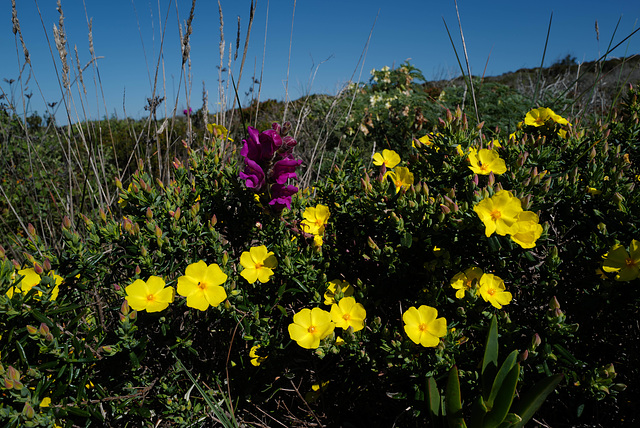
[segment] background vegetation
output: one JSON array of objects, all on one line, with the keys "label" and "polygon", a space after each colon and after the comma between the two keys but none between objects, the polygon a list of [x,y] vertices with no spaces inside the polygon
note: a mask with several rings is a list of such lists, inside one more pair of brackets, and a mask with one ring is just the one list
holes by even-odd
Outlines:
[{"label": "background vegetation", "polygon": [[[472,421],[474,404],[487,392],[485,368],[491,323],[495,318],[500,337],[496,360],[502,363],[513,350],[517,385],[503,404],[512,413],[522,408],[526,393],[555,374],[564,375],[530,423],[542,426],[636,426],[640,359],[638,278],[624,283],[602,269],[603,258],[616,243],[628,248],[633,239],[640,240],[639,222],[640,148],[638,57],[577,65],[569,58],[544,70],[523,70],[496,78],[475,77],[444,82],[426,82],[420,71],[409,63],[372,70],[369,82],[350,84],[335,96],[311,95],[289,103],[268,100],[211,114],[205,108],[163,119],[155,115],[160,98],[149,100],[149,116],[143,120],[105,118],[58,126],[52,116],[20,115],[13,89],[4,92],[0,112],[0,367],[0,418],[9,426],[415,426],[445,423],[433,414],[433,390],[451,398],[450,374],[455,366],[463,417]],[[292,136],[298,141],[292,155],[302,160],[290,209],[279,211],[261,204],[261,195],[237,177],[244,168],[243,140],[249,125],[263,131],[290,119]],[[174,288],[188,266],[201,260],[218,265],[228,277],[223,286],[228,297],[219,306],[198,312],[180,296],[161,312],[133,311],[125,301],[127,285],[157,275]],[[324,301],[329,281],[347,281],[367,312],[363,331],[337,329],[314,350],[302,349],[288,334],[293,315],[307,308],[331,309]],[[473,206],[503,189],[513,192],[525,209],[537,212],[543,231],[534,248],[524,249],[506,236],[488,236]],[[473,265],[502,278],[514,300],[499,310],[472,293],[456,299],[451,278]],[[424,348],[406,337],[402,315],[410,306],[431,305],[447,320],[447,331],[436,348]],[[242,275],[241,254],[263,244],[278,260],[270,281],[249,283]],[[414,181],[399,191],[371,157],[384,149],[397,151]],[[508,167],[505,174],[475,175],[469,168],[469,149],[495,148]],[[526,113],[541,104],[570,120],[563,137],[554,129],[523,126]],[[330,213],[320,245],[303,227],[305,209],[323,204]],[[209,125],[216,123],[229,129],[228,137]],[[40,276],[28,290],[32,271]]]}]

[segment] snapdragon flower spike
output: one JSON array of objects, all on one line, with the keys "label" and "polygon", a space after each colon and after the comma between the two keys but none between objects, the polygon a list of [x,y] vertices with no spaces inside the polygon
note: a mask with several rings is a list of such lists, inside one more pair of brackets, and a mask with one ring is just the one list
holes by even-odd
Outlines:
[{"label": "snapdragon flower spike", "polygon": [[270,206],[279,211],[285,207],[290,208],[291,198],[298,190],[296,186],[286,185],[289,179],[297,179],[296,168],[303,162],[293,158],[291,152],[293,148],[297,143],[293,137],[286,135],[292,126],[287,122],[281,126],[277,122],[273,124],[271,129],[260,132],[252,127],[248,127],[248,138],[243,141],[244,145],[240,153],[244,157],[245,167],[239,174],[240,179],[245,180],[245,185],[257,193],[262,193],[262,198]]}]

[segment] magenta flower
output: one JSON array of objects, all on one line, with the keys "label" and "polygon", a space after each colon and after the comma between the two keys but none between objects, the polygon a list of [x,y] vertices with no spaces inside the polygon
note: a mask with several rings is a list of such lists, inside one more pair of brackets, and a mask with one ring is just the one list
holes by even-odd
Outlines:
[{"label": "magenta flower", "polygon": [[245,167],[244,171],[240,172],[239,177],[245,181],[246,179],[245,184],[248,188],[255,189],[258,191],[265,185],[265,175],[263,169],[257,163],[250,159],[245,159]]},{"label": "magenta flower", "polygon": [[276,183],[271,186],[271,200],[269,201],[269,205],[272,206],[279,211],[286,207],[290,209],[291,202],[291,198],[294,194],[298,192],[298,188],[294,186],[290,185],[285,185]]},{"label": "magenta flower", "polygon": [[295,171],[297,167],[301,164],[302,160],[297,160],[289,158],[285,158],[276,162],[273,167],[272,172],[272,176],[274,181],[279,184],[285,184],[289,178],[297,179],[297,174]]},{"label": "magenta flower", "polygon": [[286,185],[289,179],[297,179],[296,169],[303,161],[294,159],[291,153],[293,148],[297,143],[293,137],[286,135],[292,126],[287,122],[281,126],[277,122],[273,124],[271,129],[260,132],[252,127],[248,127],[248,138],[243,140],[244,144],[240,152],[244,159],[245,167],[239,174],[239,178],[245,181],[246,187],[252,189],[257,193],[261,193],[266,197],[262,200],[269,200],[268,205],[279,211],[285,207],[290,208],[291,198],[298,190],[296,186]]}]

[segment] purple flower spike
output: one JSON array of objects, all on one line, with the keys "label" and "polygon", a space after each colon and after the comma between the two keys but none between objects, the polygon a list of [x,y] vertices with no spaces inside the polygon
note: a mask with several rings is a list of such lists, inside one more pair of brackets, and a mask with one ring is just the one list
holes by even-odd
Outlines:
[{"label": "purple flower spike", "polygon": [[296,169],[303,161],[294,159],[291,153],[293,148],[297,143],[293,137],[287,135],[291,127],[290,123],[286,123],[281,126],[275,122],[270,129],[260,132],[252,127],[248,127],[248,138],[242,140],[244,144],[240,152],[244,159],[245,167],[243,171],[239,173],[239,178],[245,181],[246,187],[252,189],[257,193],[262,193],[262,197],[268,195],[269,205],[273,211],[280,211],[286,207],[290,209],[292,196],[297,193],[298,188],[287,184],[288,179],[297,179]]},{"label": "purple flower spike", "polygon": [[298,166],[302,163],[302,160],[297,160],[289,158],[285,158],[275,163],[272,170],[272,177],[276,183],[281,184],[285,184],[289,178],[297,179],[297,175],[295,171]]},{"label": "purple flower spike", "polygon": [[249,159],[245,159],[245,167],[244,171],[240,172],[239,175],[240,179],[246,180],[245,185],[249,188],[255,189],[259,191],[263,187],[265,183],[265,174],[262,168],[255,162]]},{"label": "purple flower spike", "polygon": [[298,192],[298,188],[294,186],[278,184],[276,183],[271,186],[271,200],[268,204],[280,210],[286,207],[289,209],[291,208],[291,199],[294,194]]}]

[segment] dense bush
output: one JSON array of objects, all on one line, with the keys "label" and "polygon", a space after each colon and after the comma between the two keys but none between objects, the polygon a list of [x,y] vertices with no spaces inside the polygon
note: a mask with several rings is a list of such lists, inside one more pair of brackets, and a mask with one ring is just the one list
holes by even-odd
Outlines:
[{"label": "dense bush", "polygon": [[285,125],[259,134],[251,129],[244,145],[232,146],[222,132],[193,147],[184,142],[185,160],[174,159],[171,182],[159,181],[142,161],[129,181],[117,182],[120,201],[78,221],[64,217],[62,251],[54,252],[31,226],[27,229],[29,251],[23,265],[0,254],[0,336],[1,416],[10,426],[139,425],[153,426],[239,424],[302,426],[308,423],[351,426],[424,426],[433,379],[441,388],[452,367],[456,367],[465,418],[470,416],[472,400],[484,393],[479,364],[487,358],[485,338],[495,314],[500,329],[500,359],[517,350],[519,393],[556,373],[565,376],[536,416],[551,426],[605,426],[636,423],[632,403],[638,399],[639,361],[636,288],[640,261],[638,203],[638,93],[632,89],[613,123],[582,125],[542,108],[528,112],[513,134],[484,135],[482,126],[471,125],[461,110],[446,110],[426,138],[416,139],[416,110],[396,119],[371,116],[370,133],[381,133],[400,154],[379,150],[373,158],[355,146],[314,184],[291,195],[283,189],[295,181],[295,151]]}]

